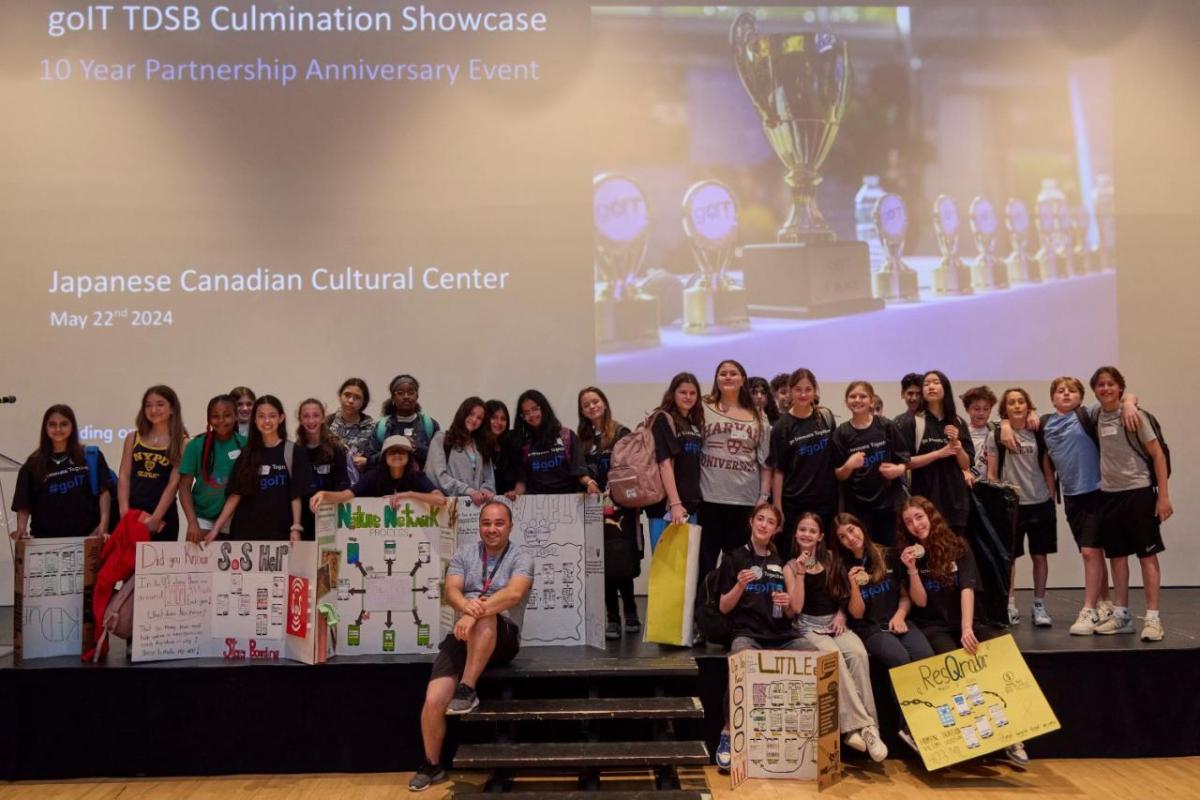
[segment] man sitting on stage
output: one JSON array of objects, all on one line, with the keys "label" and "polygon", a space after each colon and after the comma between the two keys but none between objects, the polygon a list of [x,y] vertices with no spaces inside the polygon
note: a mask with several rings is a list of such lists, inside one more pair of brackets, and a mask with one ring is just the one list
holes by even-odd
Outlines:
[{"label": "man sitting on stage", "polygon": [[451,634],[444,639],[434,663],[421,716],[421,726],[426,761],[409,782],[410,791],[423,791],[433,784],[445,780],[446,774],[439,761],[446,728],[445,716],[469,713],[479,705],[475,687],[484,667],[509,663],[517,654],[526,599],[533,582],[533,555],[520,544],[510,543],[513,522],[511,509],[501,501],[492,499],[482,506],[479,519],[480,541],[458,547],[447,571],[444,589],[445,599],[460,615]]}]

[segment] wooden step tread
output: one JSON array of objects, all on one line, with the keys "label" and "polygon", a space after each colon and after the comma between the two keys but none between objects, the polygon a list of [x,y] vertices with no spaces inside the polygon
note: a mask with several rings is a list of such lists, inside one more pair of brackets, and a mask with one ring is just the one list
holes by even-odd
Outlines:
[{"label": "wooden step tread", "polygon": [[702,718],[704,714],[700,700],[695,697],[643,697],[639,698],[605,698],[527,699],[486,701],[476,710],[461,717],[467,721],[491,722],[533,720],[577,720]]},{"label": "wooden step tread", "polygon": [[456,792],[453,796],[453,800],[681,800],[710,800],[712,795],[706,791],[666,790],[625,790],[613,791],[600,789],[593,791],[526,791],[495,793],[478,792],[462,793]]},{"label": "wooden step tread", "polygon": [[454,769],[519,768],[532,769],[653,767],[667,765],[707,765],[710,760],[705,744],[700,741],[640,741],[636,742],[541,742],[466,744],[459,748],[454,758]]}]

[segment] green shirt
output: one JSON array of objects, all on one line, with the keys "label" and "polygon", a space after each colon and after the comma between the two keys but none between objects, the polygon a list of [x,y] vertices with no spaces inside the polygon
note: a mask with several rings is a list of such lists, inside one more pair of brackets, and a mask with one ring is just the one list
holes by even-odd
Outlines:
[{"label": "green shirt", "polygon": [[188,442],[184,450],[179,469],[181,475],[194,476],[195,480],[192,489],[192,494],[197,517],[214,521],[220,514],[226,499],[225,488],[241,450],[245,445],[245,439],[236,433],[226,441],[215,440],[213,446],[213,465],[209,483],[202,475],[202,464],[203,450],[208,433],[197,437]]}]

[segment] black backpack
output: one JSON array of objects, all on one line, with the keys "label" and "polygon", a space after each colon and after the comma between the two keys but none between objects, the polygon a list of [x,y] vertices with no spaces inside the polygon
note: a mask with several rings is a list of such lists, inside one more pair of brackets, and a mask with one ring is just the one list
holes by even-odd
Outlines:
[{"label": "black backpack", "polygon": [[[1003,481],[1003,470],[1007,449],[1000,440],[1000,428],[997,424],[992,431],[993,440],[997,449],[996,470],[997,480]],[[1037,449],[1037,459],[1038,469],[1041,470],[1043,461],[1047,451],[1043,430],[1044,430],[1045,418],[1043,418],[1038,430],[1034,432]]]},{"label": "black backpack", "polygon": [[694,612],[694,619],[696,626],[707,641],[727,647],[732,643],[732,629],[728,618],[719,608],[720,594],[719,588],[721,567],[717,567],[710,571],[705,577],[698,590]]}]

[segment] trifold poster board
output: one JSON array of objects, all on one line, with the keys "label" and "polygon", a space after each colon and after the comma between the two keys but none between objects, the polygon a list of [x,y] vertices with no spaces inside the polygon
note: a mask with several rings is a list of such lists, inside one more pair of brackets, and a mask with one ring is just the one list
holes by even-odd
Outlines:
[{"label": "trifold poster board", "polygon": [[17,540],[14,555],[14,652],[16,660],[22,660],[81,654],[84,627],[85,539],[81,537]]},{"label": "trifold poster board", "polygon": [[215,657],[233,660],[275,660],[286,658],[312,663],[313,657],[312,590],[316,581],[316,544],[279,541],[218,541],[203,547],[188,542],[148,542],[139,544],[135,577],[132,658],[136,661]]},{"label": "trifold poster board", "polygon": [[841,779],[837,691],[839,677],[837,653],[760,650],[746,650],[729,656],[729,714],[732,762],[730,771],[733,789],[749,778],[788,779],[815,782],[819,791]]},{"label": "trifold poster board", "polygon": [[[525,546],[533,553],[534,581],[527,602],[521,634],[522,647],[561,645],[587,645],[604,648],[604,615],[603,508],[599,496],[569,494],[565,495],[522,495],[513,504],[514,524],[511,541]],[[458,544],[478,542],[479,509],[466,498],[456,498],[454,517]]]},{"label": "trifold poster board", "polygon": [[982,755],[1060,728],[1060,724],[1020,653],[1010,634],[981,643],[973,656],[961,649],[890,669],[890,676],[906,720],[927,769],[934,770]]}]

